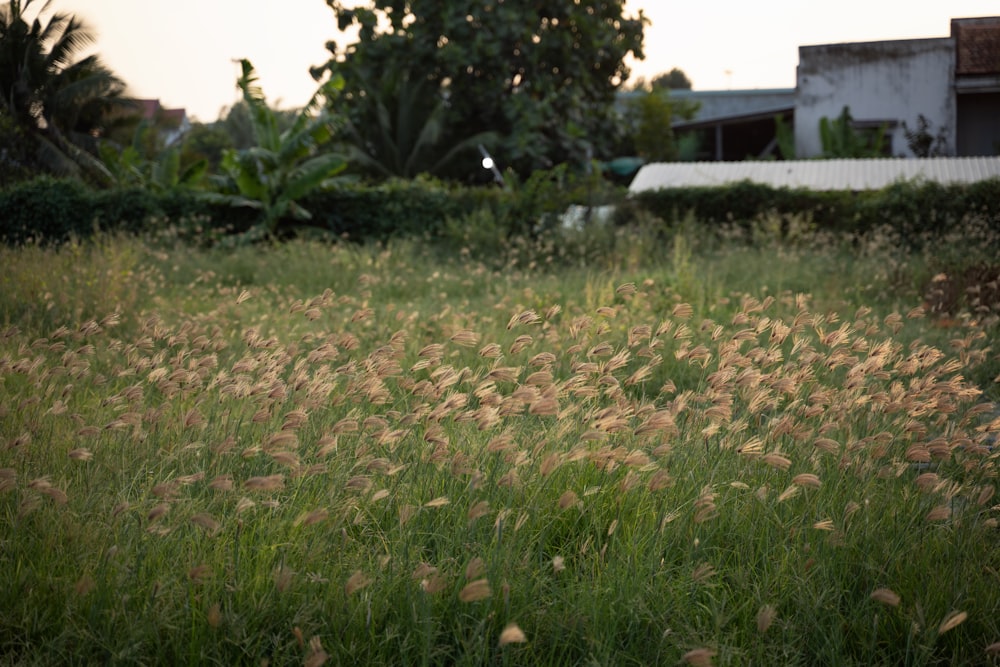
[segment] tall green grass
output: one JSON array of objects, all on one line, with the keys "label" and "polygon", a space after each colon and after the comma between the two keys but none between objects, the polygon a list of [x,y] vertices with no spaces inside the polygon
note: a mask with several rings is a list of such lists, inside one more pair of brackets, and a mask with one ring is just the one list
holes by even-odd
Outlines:
[{"label": "tall green grass", "polygon": [[0,656],[9,663],[306,664],[990,664],[1000,649],[996,418],[985,398],[994,387],[996,319],[988,312],[926,313],[923,275],[936,270],[926,256],[905,255],[895,246],[804,237],[795,243],[759,234],[752,243],[707,239],[684,227],[655,246],[628,243],[627,229],[600,262],[541,262],[528,242],[498,258],[404,243],[375,247],[335,247],[303,242],[226,251],[160,247],[122,238],[54,249],[4,249],[0,315],[0,563]]}]

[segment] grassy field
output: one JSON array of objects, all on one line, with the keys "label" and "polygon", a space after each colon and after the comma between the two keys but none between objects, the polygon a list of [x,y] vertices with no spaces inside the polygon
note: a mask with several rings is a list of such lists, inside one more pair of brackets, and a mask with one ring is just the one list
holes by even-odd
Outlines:
[{"label": "grassy field", "polygon": [[941,254],[906,252],[890,239],[707,242],[689,227],[656,242],[621,234],[605,253],[558,262],[499,251],[489,262],[403,242],[383,247],[332,247],[306,241],[221,252],[110,237],[82,245],[0,251],[0,664],[785,665],[996,665],[1000,655],[1000,543],[998,486],[996,310],[967,296],[945,298],[954,278],[940,273]]}]

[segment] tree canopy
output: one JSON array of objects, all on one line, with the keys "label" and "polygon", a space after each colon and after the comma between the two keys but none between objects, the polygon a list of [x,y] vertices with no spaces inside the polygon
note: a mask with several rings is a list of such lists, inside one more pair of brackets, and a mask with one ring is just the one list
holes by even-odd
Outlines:
[{"label": "tree canopy", "polygon": [[[110,108],[124,103],[125,84],[106,67],[95,54],[78,58],[81,51],[94,42],[94,33],[75,16],[57,12],[44,21],[40,17],[49,9],[50,0],[45,0],[38,5],[32,0],[11,0],[0,7],[0,111],[37,143],[39,164],[57,173],[85,172],[106,176],[101,163],[83,148],[93,137]],[[27,13],[33,4],[37,8],[32,19]]]},{"label": "tree canopy", "polygon": [[[359,28],[359,40],[342,48],[330,41],[331,60],[312,70],[317,79],[330,72],[342,75],[346,86],[338,102],[354,128],[377,128],[378,124],[406,122],[387,118],[386,108],[398,108],[403,96],[415,118],[434,119],[439,151],[427,161],[430,167],[453,147],[483,133],[497,134],[490,146],[500,163],[525,173],[564,162],[581,162],[590,157],[606,156],[615,142],[617,130],[614,107],[615,93],[630,73],[623,60],[629,53],[641,59],[645,19],[641,12],[631,17],[624,15],[624,0],[609,0],[581,3],[576,0],[554,0],[543,3],[531,0],[374,0],[361,7],[347,8],[337,0],[327,0],[342,30],[355,26]],[[396,90],[380,90],[375,84],[386,80],[400,83]],[[368,140],[366,153],[378,153],[378,142]],[[451,175],[461,175],[454,163]],[[373,155],[374,159],[385,162],[384,156]]]},{"label": "tree canopy", "polygon": [[650,84],[653,89],[686,90],[692,89],[692,82],[685,72],[679,68],[674,67],[668,72],[657,75],[652,79]]}]

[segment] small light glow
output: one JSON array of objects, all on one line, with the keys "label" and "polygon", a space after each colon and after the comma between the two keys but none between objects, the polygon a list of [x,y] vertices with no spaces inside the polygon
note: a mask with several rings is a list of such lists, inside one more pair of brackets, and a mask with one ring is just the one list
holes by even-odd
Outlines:
[{"label": "small light glow", "polygon": [[492,158],[487,156],[483,158],[482,163],[482,167],[485,169],[490,170],[494,168],[495,164]]}]

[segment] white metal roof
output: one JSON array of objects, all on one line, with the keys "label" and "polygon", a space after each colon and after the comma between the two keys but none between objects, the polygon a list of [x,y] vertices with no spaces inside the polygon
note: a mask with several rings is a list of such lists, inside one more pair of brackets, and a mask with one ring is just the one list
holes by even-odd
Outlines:
[{"label": "white metal roof", "polygon": [[923,180],[942,183],[970,183],[1000,177],[1000,157],[960,157],[956,158],[904,158],[805,160],[791,161],[689,162],[654,163],[643,166],[637,173],[630,186],[631,192],[677,187],[718,186],[747,180],[776,187],[803,188],[818,190],[869,190],[880,189],[900,180]]}]

